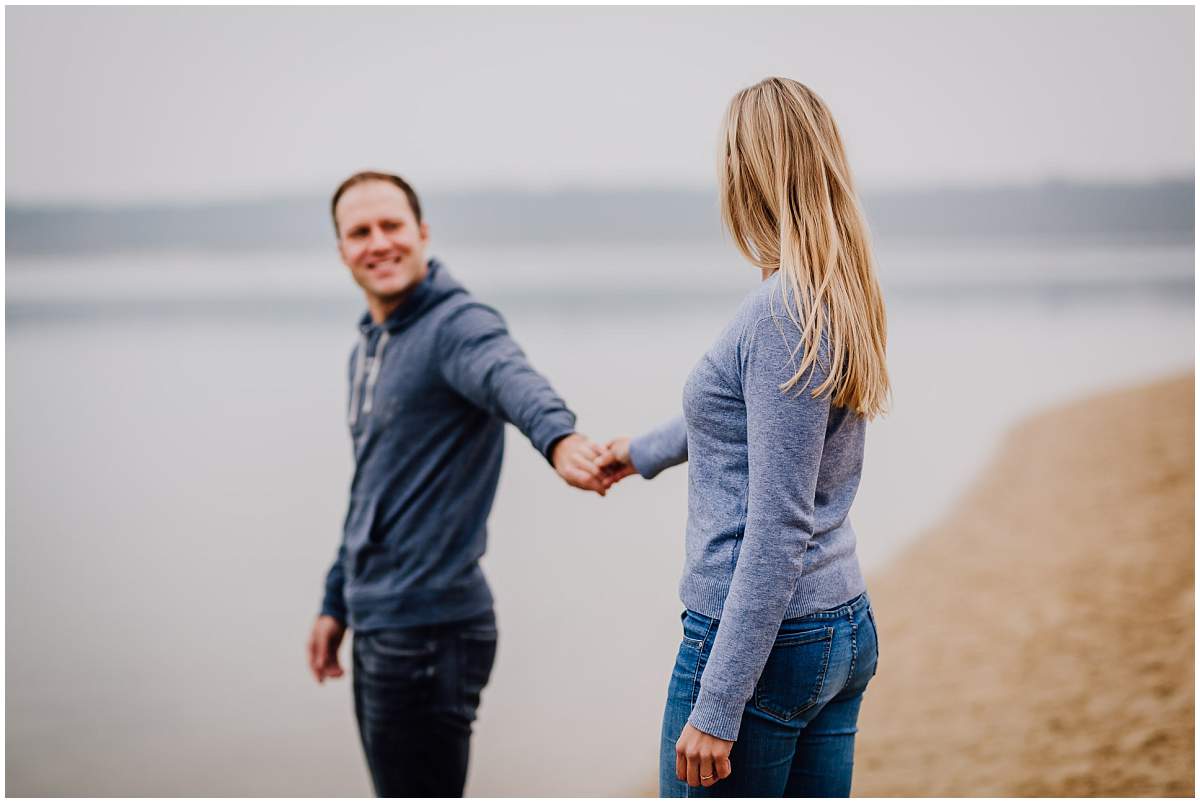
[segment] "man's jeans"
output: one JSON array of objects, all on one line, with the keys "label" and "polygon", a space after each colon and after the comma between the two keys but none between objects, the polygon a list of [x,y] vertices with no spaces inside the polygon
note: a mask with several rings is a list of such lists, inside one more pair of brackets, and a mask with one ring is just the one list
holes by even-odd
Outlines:
[{"label": "man's jeans", "polygon": [[730,756],[732,775],[708,788],[690,786],[676,778],[676,744],[699,693],[700,680],[720,622],[686,610],[683,617],[683,637],[670,682],[662,730],[660,761],[660,793],[662,797],[845,797],[850,792],[857,718],[863,693],[877,666],[877,633],[866,593],[838,608],[784,621],[751,699],[746,704],[739,733]]},{"label": "man's jeans", "polygon": [[356,633],[353,641],[355,708],[364,751],[378,797],[462,797],[466,777],[471,730],[482,691],[490,676],[496,652],[497,634],[494,615],[491,611],[480,617],[452,624]]}]

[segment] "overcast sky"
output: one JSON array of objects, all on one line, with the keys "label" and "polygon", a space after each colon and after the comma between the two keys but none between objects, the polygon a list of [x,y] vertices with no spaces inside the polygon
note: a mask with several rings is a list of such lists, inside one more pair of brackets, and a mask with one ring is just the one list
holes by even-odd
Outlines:
[{"label": "overcast sky", "polygon": [[1194,8],[804,8],[292,8],[10,7],[6,11],[6,164],[9,201],[212,199],[327,190],[346,174],[367,166],[402,172],[421,188],[710,185],[719,121],[732,92],[772,73],[803,80],[827,100],[842,128],[860,184],[869,187],[1072,178],[1131,179],[1191,173],[1194,159]]}]

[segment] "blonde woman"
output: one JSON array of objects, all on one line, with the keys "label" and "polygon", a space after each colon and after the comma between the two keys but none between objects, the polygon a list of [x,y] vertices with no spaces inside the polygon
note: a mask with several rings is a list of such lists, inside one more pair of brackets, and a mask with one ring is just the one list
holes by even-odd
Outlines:
[{"label": "blonde woman", "polygon": [[662,796],[848,796],[850,788],[857,717],[864,690],[877,669],[877,634],[848,516],[860,479],[866,421],[882,412],[890,390],[885,361],[886,315],[839,131],[825,104],[806,85],[772,77],[735,95],[724,122],[720,194],[724,220],[742,254],[762,272],[763,280],[689,376],[683,391],[684,416],[640,437],[616,439],[598,462],[615,480],[636,472],[649,479],[668,467],[689,460],[689,493],[685,567],[679,591],[684,605],[683,636],[671,678],[662,731],[660,786]]}]

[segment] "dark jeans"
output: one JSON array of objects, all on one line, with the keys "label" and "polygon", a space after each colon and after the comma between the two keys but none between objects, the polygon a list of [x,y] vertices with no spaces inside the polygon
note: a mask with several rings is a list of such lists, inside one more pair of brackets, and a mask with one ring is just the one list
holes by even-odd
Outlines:
[{"label": "dark jeans", "polygon": [[864,594],[838,608],[783,622],[751,699],[746,704],[738,736],[730,754],[732,775],[708,788],[692,787],[677,779],[675,746],[699,693],[700,680],[720,622],[687,610],[684,614],[684,634],[670,682],[662,730],[660,758],[660,796],[671,797],[846,797],[850,792],[857,718],[864,690],[876,671],[878,650],[877,634],[868,597]]},{"label": "dark jeans", "polygon": [[482,691],[490,676],[496,652],[497,634],[494,613],[490,612],[468,621],[440,625],[356,633],[353,640],[355,708],[363,746],[376,794],[381,797],[461,797],[466,779],[471,731]]}]

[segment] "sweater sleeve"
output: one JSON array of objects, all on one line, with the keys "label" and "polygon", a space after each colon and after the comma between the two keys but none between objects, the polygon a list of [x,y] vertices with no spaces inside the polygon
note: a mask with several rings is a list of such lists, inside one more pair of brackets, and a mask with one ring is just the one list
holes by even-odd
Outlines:
[{"label": "sweater sleeve", "polygon": [[805,550],[814,530],[815,495],[829,413],[828,395],[814,400],[810,392],[824,379],[821,373],[810,371],[786,393],[778,388],[794,375],[803,354],[791,354],[801,335],[789,319],[767,317],[748,327],[740,342],[741,381],[746,410],[748,457],[748,486],[746,520],[740,551],[709,660],[703,673],[699,695],[689,720],[695,728],[725,740],[736,740],[743,711],[762,672],[803,568]]},{"label": "sweater sleeve", "polygon": [[630,444],[630,456],[634,469],[646,479],[651,479],[665,469],[687,461],[688,457],[686,426],[683,416],[679,416],[670,420],[659,427],[632,440]]},{"label": "sweater sleeve", "polygon": [[471,303],[453,311],[438,329],[437,355],[442,375],[450,386],[474,404],[516,426],[548,461],[551,448],[560,439],[574,432],[575,416],[543,376],[533,369],[522,350],[508,332],[505,322],[497,311],[483,304]]}]

